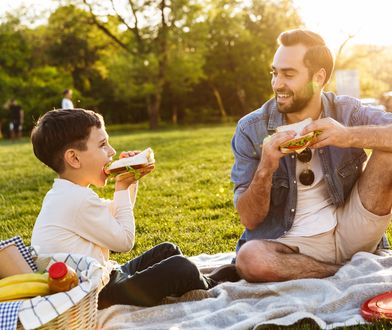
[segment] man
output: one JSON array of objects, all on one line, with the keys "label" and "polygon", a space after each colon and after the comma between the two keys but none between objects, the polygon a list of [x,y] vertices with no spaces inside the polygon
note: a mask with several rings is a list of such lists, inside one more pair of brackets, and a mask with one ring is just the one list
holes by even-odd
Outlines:
[{"label": "man", "polygon": [[72,90],[70,89],[65,89],[63,93],[62,105],[62,109],[74,109],[74,107],[73,103],[71,99],[72,99]]},{"label": "man", "polygon": [[[259,109],[247,115],[239,121],[232,143],[235,161],[232,171],[232,179],[235,185],[234,202],[242,223],[246,228],[237,246],[236,267],[241,276],[249,282],[280,281],[302,278],[321,278],[332,275],[358,251],[375,252],[391,219],[392,191],[392,114],[375,109],[362,107],[358,99],[323,92],[323,87],[330,78],[334,64],[333,56],[322,38],[314,32],[298,29],[282,33],[278,38],[279,46],[274,57],[272,67],[272,88],[276,96],[267,102]],[[274,133],[277,127],[301,121],[309,117],[314,121],[303,129],[302,135],[315,130],[321,131],[315,142],[307,152],[309,157],[302,163],[296,153],[283,154],[278,147],[295,136],[293,131]],[[309,181],[299,180],[305,170],[312,172],[314,177]],[[373,149],[365,169],[366,155],[362,148]],[[271,138],[262,144],[265,137],[272,134]]]}]

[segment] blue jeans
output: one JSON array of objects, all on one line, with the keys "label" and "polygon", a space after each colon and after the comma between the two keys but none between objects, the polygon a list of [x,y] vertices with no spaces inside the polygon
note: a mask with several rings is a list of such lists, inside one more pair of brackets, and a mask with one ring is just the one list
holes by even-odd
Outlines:
[{"label": "blue jeans", "polygon": [[196,265],[184,256],[179,248],[175,244],[169,243],[163,243],[156,246],[130,261],[119,268],[112,271],[109,282],[101,291],[98,298],[98,308],[101,309],[109,307],[116,304],[121,304],[143,306],[154,306],[159,304],[165,296],[179,296],[191,290],[198,289],[208,289],[216,285],[215,281],[201,274]]}]

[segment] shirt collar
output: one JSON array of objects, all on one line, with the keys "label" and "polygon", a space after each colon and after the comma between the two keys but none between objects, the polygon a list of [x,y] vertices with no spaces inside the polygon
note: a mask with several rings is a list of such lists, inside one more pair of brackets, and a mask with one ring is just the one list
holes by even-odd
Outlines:
[{"label": "shirt collar", "polygon": [[[287,123],[283,114],[278,111],[276,101],[273,97],[273,99],[266,103],[266,105],[269,104],[270,112],[270,116],[268,122],[267,129],[269,134],[273,134],[276,130],[277,127],[284,125],[288,124]],[[321,95],[321,102],[322,108],[320,118],[328,117],[332,117],[331,109],[330,106],[330,102],[324,92],[322,92]]]},{"label": "shirt collar", "polygon": [[270,114],[267,127],[268,133],[271,134],[275,133],[277,127],[284,125],[286,123],[283,114],[278,111],[276,101],[275,99],[271,99],[270,102]]}]

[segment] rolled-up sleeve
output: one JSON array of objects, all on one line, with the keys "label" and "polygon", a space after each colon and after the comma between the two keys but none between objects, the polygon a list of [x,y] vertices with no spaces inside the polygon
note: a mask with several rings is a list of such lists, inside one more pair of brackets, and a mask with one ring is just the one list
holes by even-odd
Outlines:
[{"label": "rolled-up sleeve", "polygon": [[234,184],[234,205],[236,208],[239,196],[249,187],[252,180],[260,159],[260,146],[255,144],[251,140],[243,131],[239,124],[232,139],[231,145],[235,160],[231,173],[231,178]]},{"label": "rolled-up sleeve", "polygon": [[370,107],[360,106],[357,112],[354,113],[353,118],[353,126],[368,125],[388,125],[392,124],[392,113]]}]

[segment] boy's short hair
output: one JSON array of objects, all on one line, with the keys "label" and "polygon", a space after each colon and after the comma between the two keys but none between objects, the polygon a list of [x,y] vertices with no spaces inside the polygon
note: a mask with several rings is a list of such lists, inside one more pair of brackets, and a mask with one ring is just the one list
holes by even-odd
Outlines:
[{"label": "boy's short hair", "polygon": [[92,127],[101,128],[105,126],[103,118],[101,115],[90,110],[80,109],[74,109],[72,110],[51,110],[39,118],[31,134],[31,139],[35,156],[42,162],[51,168],[56,172],[60,174],[64,171],[65,167],[64,160],[64,154],[67,149],[72,148],[80,150],[87,150],[86,144],[90,134]]},{"label": "boy's short hair", "polygon": [[65,89],[63,92],[63,96],[65,96],[72,90],[68,89]]},{"label": "boy's short hair", "polygon": [[294,29],[281,33],[278,38],[278,44],[285,46],[293,46],[299,44],[301,44],[308,48],[303,60],[309,71],[309,75],[311,76],[323,67],[326,72],[326,78],[324,82],[324,86],[327,83],[331,76],[334,66],[334,56],[322,37],[318,34],[309,30],[299,29]]}]

